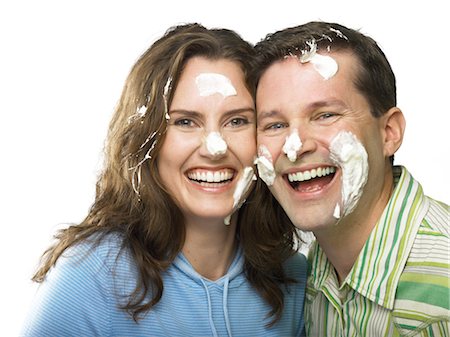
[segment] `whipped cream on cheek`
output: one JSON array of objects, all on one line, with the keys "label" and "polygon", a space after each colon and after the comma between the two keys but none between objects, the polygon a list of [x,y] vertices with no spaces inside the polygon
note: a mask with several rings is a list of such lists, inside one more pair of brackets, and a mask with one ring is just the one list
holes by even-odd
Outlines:
[{"label": "whipped cream on cheek", "polygon": [[301,149],[302,145],[297,129],[294,129],[292,133],[287,137],[282,149],[283,151],[287,156],[291,162],[295,162],[297,159],[297,152]]},{"label": "whipped cream on cheek", "polygon": [[252,167],[245,167],[243,173],[241,177],[237,183],[236,188],[233,194],[234,203],[233,204],[233,208],[242,206],[242,205],[245,200],[245,198],[249,189],[252,184],[252,182],[256,180],[256,175],[255,177],[254,171]]},{"label": "whipped cream on cheek", "polygon": [[368,156],[364,147],[352,133],[347,131],[342,131],[336,135],[330,144],[330,157],[332,161],[342,169],[342,207],[337,203],[333,216],[338,219],[343,216],[347,215],[353,211],[362,195],[363,189],[367,181],[369,169],[368,162]]},{"label": "whipped cream on cheek", "polygon": [[215,156],[223,154],[225,154],[227,150],[227,144],[220,134],[221,133],[215,132],[210,132],[206,138],[205,140],[205,144],[208,151],[211,155]]},{"label": "whipped cream on cheek", "polygon": [[[256,176],[252,167],[245,167],[242,175],[238,181],[233,195],[234,202],[233,203],[233,209],[232,214],[241,207],[244,202],[248,192],[252,184],[256,179]],[[230,222],[232,213],[224,219],[225,226],[230,224]]]},{"label": "whipped cream on cheek", "polygon": [[256,164],[258,171],[259,177],[269,186],[273,185],[276,176],[274,168],[271,154],[265,145],[260,145],[258,149],[258,157],[256,158],[254,163]]}]

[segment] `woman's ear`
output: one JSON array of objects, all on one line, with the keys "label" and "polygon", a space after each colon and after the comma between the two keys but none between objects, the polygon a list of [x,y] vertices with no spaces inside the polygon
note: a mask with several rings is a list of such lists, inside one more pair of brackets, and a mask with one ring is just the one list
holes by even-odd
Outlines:
[{"label": "woman's ear", "polygon": [[384,128],[384,153],[386,157],[393,156],[402,144],[406,123],[403,113],[398,107],[393,107],[386,112],[381,118],[383,119],[382,127]]}]

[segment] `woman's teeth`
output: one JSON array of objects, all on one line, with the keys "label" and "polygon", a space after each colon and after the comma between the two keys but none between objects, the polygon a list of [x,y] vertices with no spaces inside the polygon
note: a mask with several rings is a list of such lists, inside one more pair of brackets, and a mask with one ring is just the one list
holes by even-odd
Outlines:
[{"label": "woman's teeth", "polygon": [[229,180],[233,178],[233,172],[226,170],[228,171],[193,171],[188,173],[187,175],[189,179],[199,181],[199,182],[218,183],[223,182]]},{"label": "woman's teeth", "polygon": [[318,177],[322,177],[331,174],[335,172],[335,167],[329,166],[331,167],[326,167],[314,169],[306,171],[293,173],[288,174],[288,179],[290,182],[294,182],[298,181],[300,182],[309,180]]}]

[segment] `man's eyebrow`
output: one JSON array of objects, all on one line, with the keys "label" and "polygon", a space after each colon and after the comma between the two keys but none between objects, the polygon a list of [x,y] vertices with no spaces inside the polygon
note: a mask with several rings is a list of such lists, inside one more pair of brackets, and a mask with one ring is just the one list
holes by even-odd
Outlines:
[{"label": "man's eyebrow", "polygon": [[[326,100],[322,100],[311,103],[307,106],[306,106],[305,110],[311,111],[316,110],[321,108],[332,107],[336,107],[347,108],[348,106],[342,101],[338,99],[328,99]],[[266,111],[258,112],[257,115],[257,121],[258,123],[266,118],[270,118],[278,116],[280,114],[278,110],[269,110],[271,111]]]},{"label": "man's eyebrow", "polygon": [[280,113],[276,110],[272,110],[268,111],[264,111],[259,113],[257,113],[257,123],[258,123],[262,120],[266,118],[270,118],[278,115]]},{"label": "man's eyebrow", "polygon": [[311,103],[307,107],[308,110],[315,110],[320,108],[333,106],[344,107],[346,108],[347,106],[343,101],[336,99],[331,99],[329,100],[323,100]]}]

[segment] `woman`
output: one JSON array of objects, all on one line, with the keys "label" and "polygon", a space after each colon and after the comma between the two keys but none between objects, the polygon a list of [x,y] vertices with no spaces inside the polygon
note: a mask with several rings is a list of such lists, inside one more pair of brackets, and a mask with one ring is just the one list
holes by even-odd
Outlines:
[{"label": "woman", "polygon": [[270,223],[270,213],[265,224],[255,224],[244,203],[253,183],[253,162],[256,150],[255,137],[254,84],[246,77],[253,58],[253,48],[233,32],[225,29],[209,30],[196,23],[172,28],[145,52],[131,70],[110,127],[106,147],[105,168],[97,184],[96,199],[87,217],[81,224],[69,227],[58,234],[56,244],[46,252],[34,280],[42,283],[24,330],[24,335],[35,336],[97,335],[102,336],[291,336],[299,334],[303,327],[302,313],[305,279],[305,260],[293,250],[295,231],[290,223]]}]

